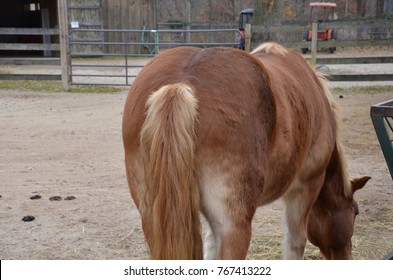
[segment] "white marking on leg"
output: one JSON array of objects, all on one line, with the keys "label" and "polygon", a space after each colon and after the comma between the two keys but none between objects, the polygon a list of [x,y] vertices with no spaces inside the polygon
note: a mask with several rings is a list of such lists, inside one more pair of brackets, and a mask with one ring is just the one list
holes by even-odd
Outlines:
[{"label": "white marking on leg", "polygon": [[215,238],[210,226],[211,225],[207,225],[206,228],[205,238],[204,243],[204,259],[207,260],[213,260],[217,258],[217,255],[215,243]]},{"label": "white marking on leg", "polygon": [[201,186],[201,196],[203,204],[203,211],[210,227],[206,237],[205,252],[204,257],[208,259],[217,259],[221,248],[222,236],[231,229],[231,223],[228,217],[228,211],[226,203],[227,199],[227,176],[220,173],[218,168],[206,168],[208,167],[202,169],[202,174],[200,182]]}]

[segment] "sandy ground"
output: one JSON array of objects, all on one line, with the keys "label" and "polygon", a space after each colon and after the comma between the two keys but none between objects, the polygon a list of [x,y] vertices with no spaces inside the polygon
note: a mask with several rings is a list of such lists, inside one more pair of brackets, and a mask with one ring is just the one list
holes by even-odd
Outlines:
[{"label": "sandy ground", "polygon": [[[126,92],[115,94],[86,94],[21,92],[0,90],[0,259],[144,259],[148,257],[137,211],[130,197],[126,183],[121,136],[121,119]],[[344,98],[335,97],[342,107],[343,119],[343,138],[347,151],[351,174],[355,176],[372,175],[372,179],[365,189],[356,194],[361,213],[356,222],[354,245],[354,258],[359,259],[380,259],[393,248],[393,184],[373,129],[369,116],[370,105],[393,97],[393,93],[367,94],[353,91],[343,94]],[[252,243],[250,249],[249,258],[278,259],[281,253],[282,223],[282,203],[276,202],[258,211],[254,222]],[[318,258],[318,253],[314,246],[308,246],[305,258]],[[32,222],[23,222],[22,218],[29,215],[36,217]],[[30,199],[38,194],[41,199]],[[58,200],[53,200],[54,196],[59,196]]]}]

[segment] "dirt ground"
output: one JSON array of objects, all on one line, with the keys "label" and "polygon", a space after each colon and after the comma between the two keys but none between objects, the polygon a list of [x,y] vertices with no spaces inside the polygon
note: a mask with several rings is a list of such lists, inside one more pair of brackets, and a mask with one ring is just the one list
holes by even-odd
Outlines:
[{"label": "dirt ground", "polygon": [[[115,94],[86,94],[22,92],[0,90],[0,259],[148,259],[138,212],[130,198],[126,182],[121,135],[121,120],[126,91]],[[344,93],[336,93],[335,97],[342,107],[343,129],[342,138],[345,144],[352,177],[370,175],[372,179],[367,186],[356,194],[361,213],[356,222],[354,239],[354,259],[380,259],[393,249],[393,184],[369,118],[369,109],[371,105],[393,97],[391,92],[372,94],[352,91]],[[253,228],[253,238],[248,257],[254,259],[280,259],[281,241],[283,234],[282,218],[283,210],[281,202],[276,202],[257,211]],[[319,258],[318,249],[307,245],[306,258]],[[21,219],[28,215],[36,217],[33,221],[25,222]],[[38,194],[42,198],[30,199]]]},{"label": "dirt ground", "polygon": [[[148,257],[138,212],[131,199],[126,182],[121,134],[121,124],[123,107],[128,89],[116,94],[92,94],[25,92],[0,89],[0,259],[144,259]],[[369,116],[370,105],[393,98],[392,91],[374,94],[360,88],[340,90],[336,87],[346,87],[363,83],[331,83],[335,98],[342,108],[342,139],[346,149],[350,172],[353,177],[369,175],[373,178],[363,190],[355,194],[361,212],[357,219],[353,240],[353,254],[355,259],[380,259],[393,250],[393,182],[386,165]],[[280,259],[282,250],[281,245],[283,234],[283,204],[278,201],[257,211],[253,226],[253,237],[249,251],[248,259]],[[359,55],[363,56],[371,54],[382,56],[392,55],[392,47],[374,52],[362,49],[355,49],[337,52],[337,56]],[[353,66],[330,66],[333,72],[356,72],[359,67],[365,67],[368,73],[375,65]],[[26,67],[12,66],[2,66],[0,73],[16,73],[29,71]],[[311,245],[307,245],[305,259],[320,259],[319,250]],[[57,72],[58,66],[53,69],[47,66],[41,68],[34,66],[34,71]],[[33,216],[34,220],[29,222],[21,221],[25,216]],[[382,72],[392,72],[391,63]]]}]

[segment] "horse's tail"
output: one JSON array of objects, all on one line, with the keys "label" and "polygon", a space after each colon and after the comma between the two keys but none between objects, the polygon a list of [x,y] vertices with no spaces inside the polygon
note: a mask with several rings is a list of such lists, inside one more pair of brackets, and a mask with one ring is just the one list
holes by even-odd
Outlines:
[{"label": "horse's tail", "polygon": [[164,86],[150,96],[147,102],[147,115],[140,134],[141,147],[144,152],[145,183],[146,187],[145,194],[141,199],[142,209],[141,213],[144,232],[153,259],[201,259],[203,255],[203,249],[200,228],[199,212],[200,208],[200,200],[195,177],[195,133],[194,128],[197,117],[197,100],[194,95],[192,88],[185,84],[178,83]]}]

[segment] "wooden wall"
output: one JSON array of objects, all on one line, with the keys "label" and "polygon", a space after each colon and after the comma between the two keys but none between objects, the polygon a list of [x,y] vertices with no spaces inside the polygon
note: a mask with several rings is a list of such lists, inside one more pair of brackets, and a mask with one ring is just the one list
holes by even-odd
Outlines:
[{"label": "wooden wall", "polygon": [[[79,26],[79,29],[87,29],[91,30],[103,28],[102,11],[102,0],[67,0],[68,14],[68,20],[70,24],[73,22],[77,22]],[[101,32],[72,32],[74,28],[70,28],[71,33],[70,40],[73,41],[80,41],[92,43],[103,42],[104,38]],[[87,52],[100,53],[104,51],[102,45],[80,45],[76,46],[71,46],[72,52],[83,53]]]},{"label": "wooden wall", "polygon": [[128,29],[142,29],[143,25],[153,28],[154,22],[154,0],[102,0],[104,11],[104,16],[105,28]]},{"label": "wooden wall", "polygon": [[[110,29],[131,29],[140,30],[144,28],[149,29],[154,29],[154,0],[103,0],[103,19],[105,28]],[[124,41],[137,42],[141,42],[141,33],[136,32],[134,33],[125,34],[119,33],[107,33],[105,39],[108,42],[119,42]],[[108,52],[121,53],[125,51],[123,47],[119,46],[110,46],[107,50]],[[135,45],[129,47],[127,51],[129,53],[143,52],[143,48]],[[127,39],[123,36],[129,37]]]},{"label": "wooden wall", "polygon": [[[146,29],[154,29],[154,4],[155,0],[68,0],[68,18],[70,22],[75,21],[79,22],[80,28],[89,29],[132,29],[141,30],[145,25]],[[141,33],[130,33],[126,34],[122,32],[75,32],[73,39],[91,42],[123,42],[127,41],[134,42],[140,42],[141,38]],[[124,46],[118,45],[106,45],[102,44],[101,46],[79,46],[72,51],[81,52],[125,53]],[[126,51],[134,53],[141,49],[137,46],[130,46]]]}]

